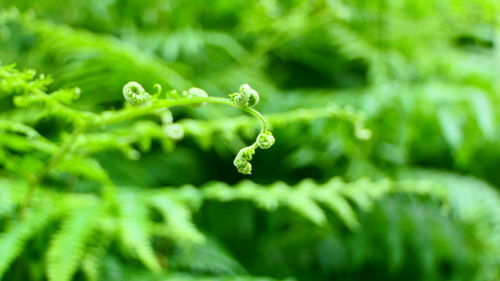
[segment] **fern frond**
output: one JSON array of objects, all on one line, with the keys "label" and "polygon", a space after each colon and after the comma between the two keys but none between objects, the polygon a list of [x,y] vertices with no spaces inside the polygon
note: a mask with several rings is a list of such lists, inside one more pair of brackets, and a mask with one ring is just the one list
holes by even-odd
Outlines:
[{"label": "fern frond", "polygon": [[[488,249],[491,256],[496,257],[500,257],[500,236],[498,235],[500,228],[500,197],[494,187],[485,182],[475,178],[454,174],[448,172],[418,169],[403,171],[400,176],[404,178],[411,177],[425,181],[431,181],[438,187],[442,189],[441,194],[447,194],[449,206],[460,220],[470,225],[475,225],[478,229],[476,239],[484,244]],[[491,268],[498,268],[497,265]],[[496,261],[500,264],[500,259]],[[495,273],[500,273],[497,269]]]},{"label": "fern frond", "polygon": [[[326,217],[323,211],[308,191],[300,188],[296,186],[294,192],[290,192],[291,188],[283,183],[279,182],[274,184],[273,183],[272,191],[273,195],[280,201],[280,204],[288,207],[292,210],[303,216],[305,218],[316,224],[324,224],[326,221]],[[259,196],[263,197],[266,195],[262,194]]]},{"label": "fern frond", "polygon": [[71,281],[73,276],[78,269],[81,259],[84,255],[86,244],[96,226],[96,222],[99,216],[100,209],[96,206],[71,209],[69,216],[64,221],[60,230],[54,235],[49,247],[47,255],[47,276],[49,281]]},{"label": "fern frond", "polygon": [[123,152],[125,156],[129,156],[131,150],[133,150],[132,146],[136,144],[139,145],[140,149],[145,152],[149,150],[153,140],[160,140],[164,145],[164,147],[172,146],[173,144],[171,139],[165,137],[165,136],[162,126],[152,121],[138,121],[130,128],[120,128],[103,132],[90,133],[86,134],[85,138],[78,141],[76,145],[76,150],[84,154],[91,154],[108,150],[115,150]]},{"label": "fern frond", "polygon": [[0,119],[0,130],[10,131],[16,133],[24,134],[27,138],[34,138],[40,136],[40,135],[36,130],[31,127],[24,124],[9,120]]},{"label": "fern frond", "polygon": [[290,278],[282,279],[278,279],[263,277],[250,276],[238,275],[229,277],[219,276],[216,277],[198,276],[190,274],[173,273],[165,276],[162,280],[167,281],[293,281],[296,279]]},{"label": "fern frond", "polygon": [[[25,124],[18,122],[10,120],[0,119],[0,134],[5,135],[2,137],[4,145],[8,145],[6,138],[16,138],[15,143],[25,143],[24,147],[37,150],[47,153],[54,153],[57,147],[54,143],[40,135],[36,130],[29,126]],[[21,138],[16,135],[19,134],[23,134],[26,138]]]},{"label": "fern frond", "polygon": [[92,234],[88,248],[81,262],[82,270],[86,277],[90,281],[98,281],[101,275],[101,264],[105,255],[107,251],[112,238],[112,234],[105,231],[97,231]]},{"label": "fern frond", "polygon": [[0,219],[1,219],[5,216],[7,216],[13,212],[16,203],[13,197],[14,197],[13,191],[9,188],[5,186],[5,185],[9,184],[3,181],[0,181]]},{"label": "fern frond", "polygon": [[51,217],[52,212],[47,209],[34,209],[27,214],[24,220],[18,221],[11,221],[10,224],[4,232],[0,234],[0,280],[5,273],[10,265],[24,249],[26,244],[29,239],[36,235],[39,230],[44,227]]},{"label": "fern frond", "polygon": [[174,199],[167,196],[163,196],[159,194],[155,194],[154,196],[151,196],[149,200],[152,206],[158,210],[162,215],[166,223],[169,235],[174,241],[177,240],[183,242],[201,243],[205,241],[204,235],[197,229],[192,220],[192,216],[191,211],[188,207]]},{"label": "fern frond", "polygon": [[316,189],[313,195],[313,199],[320,203],[324,205],[335,213],[345,224],[349,228],[353,229],[359,226],[359,222],[357,218],[356,212],[350,204],[347,198],[341,195],[343,185],[341,181],[334,181],[330,182],[330,187],[325,186],[319,187],[311,181],[305,181],[301,184],[311,189]]},{"label": "fern frond", "polygon": [[364,38],[362,33],[358,31],[353,30],[348,27],[341,24],[336,24],[331,26],[329,30],[331,37],[334,41],[340,48],[341,52],[345,54],[348,58],[355,59],[355,58],[364,59],[370,62],[377,58],[380,54],[380,50],[376,45]]},{"label": "fern frond", "polygon": [[223,183],[211,183],[203,186],[201,190],[206,200],[228,201],[241,200],[253,201],[258,206],[267,210],[272,211],[279,207],[288,207],[312,222],[319,224],[325,223],[325,218],[321,206],[325,207],[337,215],[348,227],[355,228],[358,224],[355,214],[354,208],[358,207],[368,211],[377,200],[389,194],[400,193],[417,194],[437,198],[443,202],[449,201],[448,194],[437,185],[428,181],[416,180],[392,181],[387,179],[376,181],[372,181],[365,178],[350,182],[345,182],[338,178],[334,178],[323,184],[318,184],[310,180],[304,180],[293,187],[281,182],[277,182],[268,186],[263,186],[250,181],[243,181],[233,187]]},{"label": "fern frond", "polygon": [[[55,25],[47,21],[33,19],[25,15],[21,15],[14,21],[23,26],[25,32],[34,34],[38,37],[37,54],[45,53],[41,56],[53,57],[58,61],[59,65],[55,71],[59,81],[70,86],[75,86],[75,80],[81,88],[92,95],[92,99],[103,101],[118,100],[120,95],[99,95],[103,90],[111,93],[115,90],[120,89],[123,84],[133,79],[142,80],[139,82],[152,82],[147,84],[159,83],[180,89],[187,88],[190,83],[184,78],[153,54],[149,54],[130,44],[125,44],[113,37],[100,35],[62,25]],[[99,77],[113,75],[113,79],[103,80]],[[88,95],[84,99],[88,100]],[[95,104],[96,100],[91,102]]]},{"label": "fern frond", "polygon": [[94,120],[98,117],[91,112],[87,112],[74,109],[65,104],[67,102],[61,102],[57,91],[55,95],[50,95],[39,89],[35,89],[26,95],[15,96],[14,100],[15,106],[26,108],[35,108],[41,110],[37,116],[37,119],[41,119],[49,117],[53,117],[76,124],[81,123],[87,119]]},{"label": "fern frond", "polygon": [[132,192],[123,191],[119,197],[118,204],[120,215],[120,236],[121,242],[125,249],[140,260],[144,265],[154,272],[160,272],[162,269],[156,256],[151,241],[151,228],[150,221],[148,217],[148,206],[143,202],[143,198]]},{"label": "fern frond", "polygon": [[326,220],[320,204],[324,205],[339,216],[348,226],[353,227],[357,226],[357,221],[354,215],[352,208],[346,199],[352,200],[360,205],[360,207],[369,208],[371,203],[385,194],[394,191],[392,187],[381,183],[362,180],[350,183],[344,183],[338,179],[334,179],[325,184],[317,184],[309,180],[303,181],[297,185],[292,187],[280,182],[264,187],[250,181],[244,181],[233,187],[220,183],[207,184],[202,190],[207,199],[212,200],[230,201],[235,200],[247,200],[254,201],[258,206],[271,211],[281,206],[290,208],[307,219],[317,224],[324,224]]},{"label": "fern frond", "polygon": [[[279,128],[283,128],[293,123],[304,122],[309,122],[313,120],[325,118],[344,120],[350,123],[354,129],[355,137],[365,139],[370,137],[370,133],[368,129],[364,128],[364,121],[360,113],[356,112],[351,106],[341,107],[333,105],[316,108],[304,108],[296,109],[285,112],[270,114],[266,115],[270,124],[274,127]],[[251,132],[247,135],[252,135],[252,128],[256,131],[259,125],[252,119],[246,116],[235,117],[207,120],[184,119],[179,122],[185,129],[186,134],[191,135],[198,141],[201,147],[206,149],[212,146],[216,137],[222,135],[227,138],[235,139],[239,132]]]},{"label": "fern frond", "polygon": [[67,157],[55,166],[53,172],[58,173],[68,173],[77,176],[81,176],[87,179],[99,182],[105,185],[113,185],[107,173],[97,160],[87,157],[80,157],[76,155],[71,155]]},{"label": "fern frond", "polygon": [[194,243],[185,244],[175,250],[170,260],[171,268],[182,271],[187,271],[205,274],[224,275],[229,275],[242,274],[246,273],[243,267],[224,247],[224,246],[213,239],[208,238],[204,243],[192,244]]}]

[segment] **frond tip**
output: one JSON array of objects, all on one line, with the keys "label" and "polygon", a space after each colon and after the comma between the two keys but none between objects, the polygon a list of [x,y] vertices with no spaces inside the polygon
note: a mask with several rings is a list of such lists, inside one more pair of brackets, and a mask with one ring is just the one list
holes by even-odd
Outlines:
[{"label": "frond tip", "polygon": [[259,95],[257,91],[251,88],[251,86],[247,84],[243,84],[240,88],[238,93],[236,93],[230,94],[231,101],[232,101],[239,106],[246,107],[252,107],[256,105],[259,101],[260,99]]},{"label": "frond tip", "polygon": [[258,146],[262,149],[267,149],[271,147],[274,144],[275,140],[275,139],[271,132],[267,131],[259,134],[257,138],[257,142]]},{"label": "frond tip", "polygon": [[245,174],[251,174],[252,166],[250,162],[248,161],[252,160],[254,153],[255,155],[255,150],[253,146],[248,146],[250,147],[245,147],[240,150],[234,160],[233,163],[240,173]]},{"label": "frond tip", "polygon": [[123,95],[126,101],[132,105],[137,106],[147,104],[151,99],[151,95],[145,91],[141,84],[137,83],[138,82],[131,81],[126,84],[123,88]]}]

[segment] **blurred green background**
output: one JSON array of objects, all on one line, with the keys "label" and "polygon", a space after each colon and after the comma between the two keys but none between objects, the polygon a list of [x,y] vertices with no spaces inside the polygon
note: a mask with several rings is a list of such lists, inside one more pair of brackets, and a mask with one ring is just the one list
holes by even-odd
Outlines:
[{"label": "blurred green background", "polygon": [[[272,148],[255,155],[253,176],[238,175],[231,162],[236,152],[255,136],[257,125],[234,110],[211,105],[173,109],[174,119],[186,128],[186,138],[164,152],[158,140],[135,161],[116,151],[99,152],[95,157],[114,184],[132,189],[131,193],[151,194],[167,186],[175,198],[179,192],[187,209],[172,211],[167,223],[190,216],[189,225],[206,238],[206,242],[191,245],[182,232],[164,238],[153,228],[147,232],[156,256],[163,261],[161,273],[152,273],[144,255],[127,253],[112,233],[95,266],[73,266],[73,280],[260,280],[264,278],[304,280],[499,280],[500,260],[500,20],[500,2],[495,0],[373,0],[250,1],[236,0],[86,0],[0,0],[0,59],[3,66],[16,62],[18,69],[34,69],[53,78],[48,91],[79,86],[82,95],[74,107],[95,112],[123,107],[122,86],[129,81],[139,81],[150,91],[155,82],[167,89],[204,88],[211,96],[226,96],[247,82],[261,94],[259,110],[270,119],[277,142]],[[363,190],[330,209],[320,206],[326,221],[319,224],[307,218],[313,212],[301,192],[278,208],[260,208],[268,194],[224,196],[216,192],[218,187],[230,190],[246,185],[266,190],[283,185],[289,190],[274,194],[278,201],[295,190],[312,190],[332,186],[332,179],[342,179],[346,189],[359,187]],[[0,263],[5,280],[45,280],[47,245],[66,216],[63,211],[42,230],[29,237],[15,261]],[[81,175],[69,179],[54,174],[45,181],[47,188],[61,189],[64,194],[93,194],[96,184]],[[16,198],[21,191],[10,181],[23,178],[9,169],[15,158],[0,157],[0,196]],[[338,107],[363,119],[373,135],[367,140],[357,140],[352,123],[329,111]],[[0,233],[7,233],[15,224],[16,202],[0,207]],[[34,127],[49,139],[57,140],[67,128],[63,124],[46,121]],[[432,183],[430,197],[405,191],[407,181]],[[401,189],[383,196],[369,195],[381,181],[392,182]],[[7,120],[16,115],[12,102],[1,94],[0,117]],[[102,216],[111,226],[118,213],[114,209]],[[215,195],[207,191],[197,203],[192,194],[213,187]],[[0,141],[0,150],[9,151],[8,143]],[[434,194],[445,190],[447,202]],[[23,159],[37,158],[27,150]],[[152,212],[147,223],[159,221]],[[83,260],[91,250],[86,250],[76,260]],[[368,209],[358,201],[370,201]],[[356,223],[348,224],[355,213]],[[139,223],[131,228],[147,227]]]}]

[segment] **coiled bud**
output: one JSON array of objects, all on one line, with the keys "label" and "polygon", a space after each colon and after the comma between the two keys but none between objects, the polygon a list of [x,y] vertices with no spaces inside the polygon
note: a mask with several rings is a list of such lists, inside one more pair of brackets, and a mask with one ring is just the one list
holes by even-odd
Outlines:
[{"label": "coiled bud", "polygon": [[162,124],[169,124],[173,123],[173,116],[171,111],[167,109],[163,109],[158,113],[161,120]]},{"label": "coiled bud", "polygon": [[163,131],[166,136],[171,139],[176,141],[181,140],[184,136],[184,130],[182,126],[178,124],[174,123],[170,124],[167,124],[163,126]]},{"label": "coiled bud", "polygon": [[251,90],[252,90],[251,86],[248,84],[242,84],[240,87],[239,92],[243,94],[247,94],[248,95],[250,91]]},{"label": "coiled bud", "polygon": [[234,93],[229,95],[231,100],[232,101],[238,105],[244,107],[253,107],[260,101],[259,94],[247,84],[243,84],[240,88],[238,93]]},{"label": "coiled bud", "polygon": [[250,162],[244,162],[240,164],[242,165],[236,165],[237,170],[241,173],[244,174],[248,175],[251,174],[252,168],[252,166]]},{"label": "coiled bud", "polygon": [[255,106],[259,102],[260,98],[258,92],[253,89],[251,89],[250,94],[248,100],[248,106],[251,107]]},{"label": "coiled bud", "polygon": [[275,138],[274,137],[270,131],[266,131],[259,134],[257,138],[257,142],[258,146],[262,149],[267,149],[271,147],[275,142]]},{"label": "coiled bud", "polygon": [[136,106],[143,105],[144,105],[151,101],[151,95],[145,91],[145,89],[139,83],[132,81],[133,82],[128,82],[123,88],[123,95],[126,101],[132,105]]},{"label": "coiled bud", "polygon": [[208,97],[208,94],[202,89],[194,87],[193,87],[189,89],[188,90],[188,91],[184,93],[184,96],[188,98],[199,97]]},{"label": "coiled bud", "polygon": [[162,92],[162,86],[159,84],[157,83],[153,85],[154,90],[155,88],[155,94],[153,95],[157,96],[160,96]]},{"label": "coiled bud", "polygon": [[[182,95],[187,98],[201,98],[208,97],[208,94],[202,89],[194,87],[193,87],[185,91],[183,91]],[[203,105],[206,103],[201,103],[198,105]]]},{"label": "coiled bud", "polygon": [[250,146],[251,147],[245,147],[240,150],[236,156],[233,162],[234,165],[240,173],[247,174],[251,174],[252,166],[249,161],[252,160],[254,153],[255,155],[255,150],[254,148]]},{"label": "coiled bud", "polygon": [[254,149],[251,147],[243,147],[239,152],[237,156],[237,158],[239,157],[244,160],[247,161],[248,161],[252,160],[253,156],[255,153],[255,149]]},{"label": "coiled bud", "polygon": [[142,157],[141,156],[140,152],[129,146],[122,148],[122,151],[127,158],[131,160],[138,160]]},{"label": "coiled bud", "polygon": [[243,107],[248,106],[248,102],[249,96],[241,93],[235,93],[228,95],[230,96],[230,100],[234,103],[238,105]]}]

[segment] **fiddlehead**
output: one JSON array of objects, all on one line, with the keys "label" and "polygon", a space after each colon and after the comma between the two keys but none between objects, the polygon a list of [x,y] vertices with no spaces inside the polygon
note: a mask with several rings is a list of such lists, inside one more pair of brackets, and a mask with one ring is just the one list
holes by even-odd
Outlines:
[{"label": "fiddlehead", "polygon": [[264,149],[270,148],[275,143],[275,138],[269,130],[268,121],[257,111],[252,108],[254,106],[258,103],[260,99],[257,91],[253,89],[247,83],[240,86],[239,93],[230,94],[231,101],[256,117],[261,121],[261,131],[252,145],[243,148],[239,151],[234,160],[233,163],[240,173],[245,174],[251,174],[252,168],[251,161],[257,147]]},{"label": "fiddlehead", "polygon": [[251,174],[252,166],[250,162],[252,158],[255,153],[255,147],[254,149],[255,144],[251,145],[252,146],[242,148],[238,153],[233,162],[234,165],[240,173],[245,174]]},{"label": "fiddlehead", "polygon": [[123,88],[123,95],[126,101],[130,104],[134,106],[137,106],[147,104],[151,99],[151,95],[145,91],[145,89],[139,83],[135,82],[131,81],[133,82],[128,82]]},{"label": "fiddlehead", "polygon": [[275,138],[274,137],[270,131],[266,131],[259,134],[257,138],[257,142],[258,146],[262,149],[267,149],[271,147],[274,143],[275,142]]},{"label": "fiddlehead", "polygon": [[232,101],[236,104],[243,107],[252,107],[256,105],[259,101],[259,96],[258,92],[253,89],[247,84],[243,84],[240,88],[238,93],[234,93],[229,95],[231,100]]},{"label": "fiddlehead", "polygon": [[159,111],[159,116],[161,120],[163,132],[166,137],[175,141],[181,140],[184,136],[184,129],[180,124],[174,123],[172,122],[174,121],[173,116],[171,111],[165,108]]},{"label": "fiddlehead", "polygon": [[164,134],[169,138],[176,141],[177,140],[181,140],[184,136],[184,130],[182,126],[180,124],[172,123],[173,124],[168,124],[163,127]]},{"label": "fiddlehead", "polygon": [[272,134],[269,130],[269,126],[268,122],[263,115],[253,108],[259,101],[259,94],[247,84],[243,84],[240,88],[238,93],[230,94],[230,99],[225,98],[211,97],[202,89],[193,87],[179,95],[174,92],[166,95],[166,98],[160,98],[161,86],[155,86],[157,94],[153,96],[146,92],[142,86],[136,82],[128,82],[123,89],[123,94],[126,101],[137,107],[115,112],[109,112],[103,115],[99,123],[100,126],[106,125],[151,113],[156,113],[161,119],[164,135],[173,140],[179,140],[183,138],[184,134],[184,129],[180,124],[174,123],[172,114],[167,108],[180,105],[202,105],[208,103],[222,104],[238,108],[256,117],[261,122],[261,131],[254,143],[247,147],[242,148],[235,157],[233,163],[239,172],[245,174],[251,174],[252,167],[250,161],[257,148],[265,149],[269,148],[274,144],[275,140]]},{"label": "fiddlehead", "polygon": [[188,90],[183,92],[183,96],[188,98],[199,97],[199,98],[208,97],[208,94],[202,89],[194,87],[193,87]]}]

